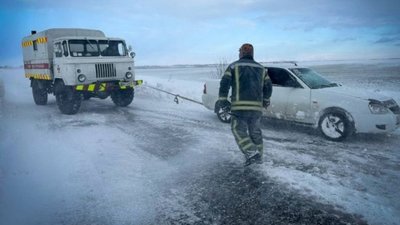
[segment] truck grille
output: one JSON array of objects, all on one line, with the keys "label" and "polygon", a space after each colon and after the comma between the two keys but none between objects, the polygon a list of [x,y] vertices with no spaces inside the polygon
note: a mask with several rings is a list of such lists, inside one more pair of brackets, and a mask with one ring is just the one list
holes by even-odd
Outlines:
[{"label": "truck grille", "polygon": [[106,64],[95,64],[96,76],[96,78],[105,78],[116,77],[116,67],[115,69],[114,64],[108,63]]}]

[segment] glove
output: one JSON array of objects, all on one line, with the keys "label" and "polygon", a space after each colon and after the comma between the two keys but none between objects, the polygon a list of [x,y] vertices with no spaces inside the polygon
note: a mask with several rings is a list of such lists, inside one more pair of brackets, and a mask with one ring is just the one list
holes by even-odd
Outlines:
[{"label": "glove", "polygon": [[226,100],[218,100],[218,104],[220,108],[224,109],[231,106],[231,104],[228,100],[224,99]]},{"label": "glove", "polygon": [[264,99],[263,102],[263,106],[264,108],[268,108],[268,107],[270,104],[270,99]]}]

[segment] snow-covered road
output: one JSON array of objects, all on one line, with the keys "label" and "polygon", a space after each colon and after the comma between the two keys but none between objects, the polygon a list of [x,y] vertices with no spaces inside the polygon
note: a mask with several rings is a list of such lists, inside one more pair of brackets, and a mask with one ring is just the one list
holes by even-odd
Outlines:
[{"label": "snow-covered road", "polygon": [[[242,156],[234,142],[229,125],[220,123],[214,114],[203,107],[186,101],[176,105],[171,98],[143,87],[137,89],[135,101],[127,108],[118,108],[109,100],[92,99],[84,102],[78,114],[70,116],[60,114],[52,96],[47,106],[34,105],[27,80],[22,77],[21,70],[0,70],[6,85],[6,97],[0,112],[0,224],[365,224],[397,224],[400,219],[400,169],[400,132],[389,135],[359,135],[342,143],[330,142],[319,136],[314,130],[273,121],[264,121],[265,151],[265,164],[245,170],[242,165]],[[186,94],[201,93],[202,82],[194,80],[180,80],[169,78],[159,83],[171,82],[170,91],[176,86],[186,85]],[[159,78],[140,76],[155,85]]]}]

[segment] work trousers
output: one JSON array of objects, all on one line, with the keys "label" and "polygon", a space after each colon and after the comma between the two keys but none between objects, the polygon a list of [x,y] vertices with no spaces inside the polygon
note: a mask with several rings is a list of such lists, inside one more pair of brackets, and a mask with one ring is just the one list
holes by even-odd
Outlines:
[{"label": "work trousers", "polygon": [[240,149],[245,155],[249,151],[259,151],[262,157],[263,151],[263,143],[262,132],[260,127],[262,112],[256,111],[237,111],[232,113],[231,122],[231,126],[232,132],[238,145]]}]

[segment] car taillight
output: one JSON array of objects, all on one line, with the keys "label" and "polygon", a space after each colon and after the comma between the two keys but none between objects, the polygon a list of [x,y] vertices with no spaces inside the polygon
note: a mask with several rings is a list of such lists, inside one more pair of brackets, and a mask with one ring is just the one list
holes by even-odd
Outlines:
[{"label": "car taillight", "polygon": [[207,91],[206,84],[204,84],[203,94],[207,94]]}]

